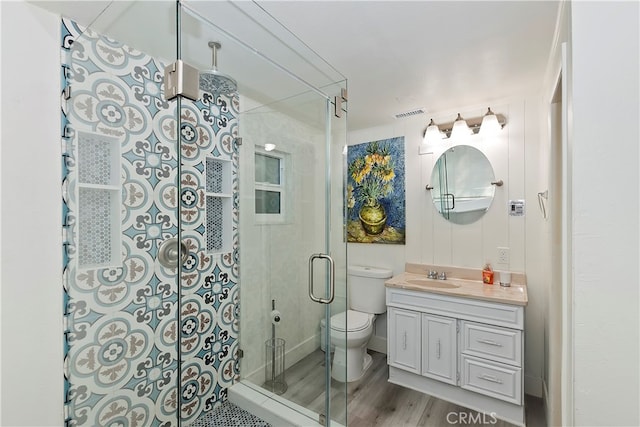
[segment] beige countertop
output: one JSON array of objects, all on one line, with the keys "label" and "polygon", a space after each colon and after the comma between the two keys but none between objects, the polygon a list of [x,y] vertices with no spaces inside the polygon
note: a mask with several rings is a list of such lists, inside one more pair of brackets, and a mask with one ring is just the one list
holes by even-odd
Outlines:
[{"label": "beige countertop", "polygon": [[[491,285],[485,284],[480,280],[472,280],[465,278],[450,277],[444,280],[427,279],[426,273],[408,272],[406,271],[393,277],[385,282],[386,287],[405,289],[409,290],[435,293],[439,294],[497,302],[517,305],[526,306],[528,301],[527,288],[525,284],[512,283],[510,287],[502,287],[498,283]],[[437,285],[456,285],[456,287],[446,288],[438,288]]]}]

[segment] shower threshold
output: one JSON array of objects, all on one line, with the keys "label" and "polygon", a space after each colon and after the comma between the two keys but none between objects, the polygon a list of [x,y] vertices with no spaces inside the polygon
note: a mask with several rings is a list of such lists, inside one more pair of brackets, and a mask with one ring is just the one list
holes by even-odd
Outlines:
[{"label": "shower threshold", "polygon": [[[228,389],[228,398],[230,402],[273,425],[281,427],[300,426],[323,427],[318,422],[318,414],[266,390],[247,381],[241,381]],[[342,427],[341,425],[332,421],[331,426]]]}]

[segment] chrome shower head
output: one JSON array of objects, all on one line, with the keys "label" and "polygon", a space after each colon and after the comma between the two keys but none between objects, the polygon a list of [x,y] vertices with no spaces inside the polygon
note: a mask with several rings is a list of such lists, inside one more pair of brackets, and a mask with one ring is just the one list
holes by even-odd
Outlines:
[{"label": "chrome shower head", "polygon": [[231,95],[237,91],[237,82],[232,78],[222,73],[217,70],[217,52],[221,47],[221,43],[212,41],[207,44],[212,50],[212,69],[200,72],[199,85],[201,90],[211,93],[216,93],[228,95]]}]

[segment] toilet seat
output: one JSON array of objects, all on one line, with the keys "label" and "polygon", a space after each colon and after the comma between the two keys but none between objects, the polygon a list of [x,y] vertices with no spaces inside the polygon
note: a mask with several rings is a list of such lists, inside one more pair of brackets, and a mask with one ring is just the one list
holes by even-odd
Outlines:
[{"label": "toilet seat", "polygon": [[[346,310],[348,311],[336,314],[331,317],[331,329],[338,332],[355,332],[364,330],[371,326],[372,320],[374,316],[372,314],[351,310]],[[349,328],[345,328],[345,316],[346,318],[346,324]]]}]

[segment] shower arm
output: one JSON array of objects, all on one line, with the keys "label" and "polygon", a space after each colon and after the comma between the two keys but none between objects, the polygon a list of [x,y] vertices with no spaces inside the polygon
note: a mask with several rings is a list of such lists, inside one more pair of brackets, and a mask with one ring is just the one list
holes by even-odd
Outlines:
[{"label": "shower arm", "polygon": [[210,41],[208,44],[212,51],[212,69],[217,72],[217,53],[220,48],[221,48],[221,44],[218,42]]}]

